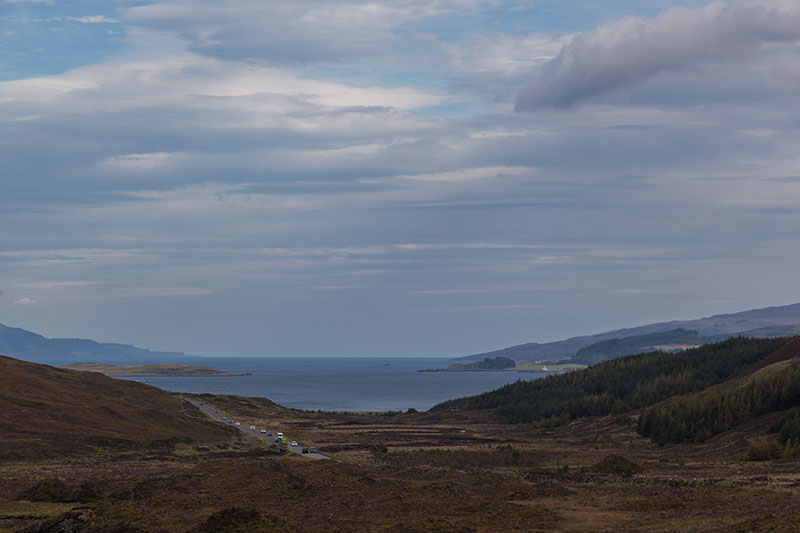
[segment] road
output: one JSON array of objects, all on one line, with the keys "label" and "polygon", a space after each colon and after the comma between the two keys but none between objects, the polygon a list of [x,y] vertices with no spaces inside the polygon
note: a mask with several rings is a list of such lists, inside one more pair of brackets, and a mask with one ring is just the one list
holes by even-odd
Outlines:
[{"label": "road", "polygon": [[[228,425],[234,425],[236,421],[226,418],[225,414],[216,409],[197,401],[191,400],[186,400],[215,421],[221,423]],[[263,440],[273,443],[276,436],[277,431],[266,428],[268,432],[273,432],[272,436],[260,433],[260,428],[250,429],[250,423],[241,423],[237,428],[241,431],[252,435]],[[319,453],[302,453],[302,448],[307,447],[299,443],[297,446],[288,445],[286,446],[289,451],[311,459],[323,460],[331,458]],[[294,441],[285,436],[290,443]]]}]

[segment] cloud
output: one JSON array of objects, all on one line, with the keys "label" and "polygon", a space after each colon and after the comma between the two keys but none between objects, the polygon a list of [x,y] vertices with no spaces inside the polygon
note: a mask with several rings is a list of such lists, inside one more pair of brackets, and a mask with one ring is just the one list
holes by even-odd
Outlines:
[{"label": "cloud", "polygon": [[136,172],[149,172],[155,170],[173,166],[177,164],[189,154],[177,153],[156,152],[158,153],[134,154],[128,154],[109,157],[100,163],[100,167],[105,167],[111,169]]},{"label": "cloud", "polygon": [[[44,281],[42,282],[23,282],[15,284],[18,287],[29,289],[45,290],[67,288],[83,287],[96,284],[96,282],[88,281]],[[1,290],[0,294],[2,294]]]},{"label": "cloud", "polygon": [[56,265],[85,265],[118,264],[128,263],[147,255],[140,250],[96,249],[75,248],[75,249],[24,250],[0,251],[0,262],[10,265],[15,264],[31,267],[46,267]]},{"label": "cloud", "polygon": [[124,19],[150,31],[179,36],[193,52],[221,59],[248,59],[272,63],[322,61],[336,61],[347,58],[384,56],[392,52],[394,43],[402,43],[410,35],[408,31],[400,33],[397,29],[418,20],[456,11],[462,12],[481,6],[481,0],[402,0],[394,2],[376,2],[369,0],[297,0],[290,2],[266,2],[255,0],[221,3],[210,0],[175,0],[149,5],[133,7],[123,10]]},{"label": "cloud", "polygon": [[503,311],[510,310],[533,309],[541,307],[540,305],[532,304],[509,304],[507,305],[488,305],[466,306],[462,306],[447,308],[448,310],[467,311]]},{"label": "cloud", "polygon": [[586,100],[614,92],[629,90],[662,73],[688,71],[710,62],[735,61],[755,56],[768,45],[791,44],[800,39],[800,4],[794,0],[764,0],[756,2],[740,0],[729,4],[717,2],[701,8],[675,7],[651,19],[630,17],[603,26],[593,31],[579,34],[568,44],[564,46],[558,56],[543,66],[538,79],[523,90],[517,98],[516,107],[517,111],[530,111],[542,108],[569,108]]},{"label": "cloud", "polygon": [[28,298],[27,297],[23,298],[15,299],[14,304],[27,306],[30,305],[34,305],[38,302],[32,298]]},{"label": "cloud", "polygon": [[103,15],[90,15],[92,16],[72,17],[67,17],[67,19],[72,21],[89,24],[110,23],[119,23],[119,21],[115,19],[107,17]]}]

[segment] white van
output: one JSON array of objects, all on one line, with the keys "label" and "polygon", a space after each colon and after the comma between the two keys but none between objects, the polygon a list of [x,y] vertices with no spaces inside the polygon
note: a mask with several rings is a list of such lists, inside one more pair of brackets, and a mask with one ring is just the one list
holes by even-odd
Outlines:
[{"label": "white van", "polygon": [[281,432],[279,432],[275,435],[279,438],[283,438],[284,436],[285,435]]}]

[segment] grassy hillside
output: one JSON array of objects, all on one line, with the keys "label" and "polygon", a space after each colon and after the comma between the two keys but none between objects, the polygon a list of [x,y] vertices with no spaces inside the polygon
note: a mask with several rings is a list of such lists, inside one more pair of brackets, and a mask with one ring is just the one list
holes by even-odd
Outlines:
[{"label": "grassy hillside", "polygon": [[676,395],[692,393],[723,382],[746,371],[787,343],[788,339],[755,339],[735,338],[674,354],[656,352],[631,356],[607,361],[585,369],[532,381],[520,381],[480,395],[445,402],[434,407],[434,411],[449,409],[463,410],[491,409],[511,423],[539,422],[544,419],[553,418],[593,416],[627,412],[649,406]]},{"label": "grassy hillside", "polygon": [[206,417],[195,410],[183,410],[180,398],[173,394],[139,383],[113,379],[97,373],[81,372],[24,362],[0,355],[0,458],[22,458],[41,455],[71,453],[84,453],[99,449],[140,447],[180,441],[189,442],[209,441],[228,438],[229,434],[225,429],[208,421]]}]

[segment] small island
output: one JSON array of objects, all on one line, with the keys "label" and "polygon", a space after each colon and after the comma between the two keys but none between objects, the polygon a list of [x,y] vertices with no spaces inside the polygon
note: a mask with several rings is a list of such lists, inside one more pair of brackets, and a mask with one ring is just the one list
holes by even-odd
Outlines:
[{"label": "small island", "polygon": [[108,364],[92,363],[75,363],[61,367],[72,370],[98,372],[110,376],[139,376],[144,377],[167,376],[178,377],[233,376],[249,375],[249,373],[236,373],[219,370],[207,367],[176,364],[154,364],[130,366],[117,366]]},{"label": "small island", "polygon": [[452,372],[475,371],[494,371],[513,370],[516,366],[516,362],[509,358],[503,357],[487,358],[482,361],[466,364],[453,364],[445,368],[440,368],[436,369],[432,368],[421,370],[418,372]]}]

